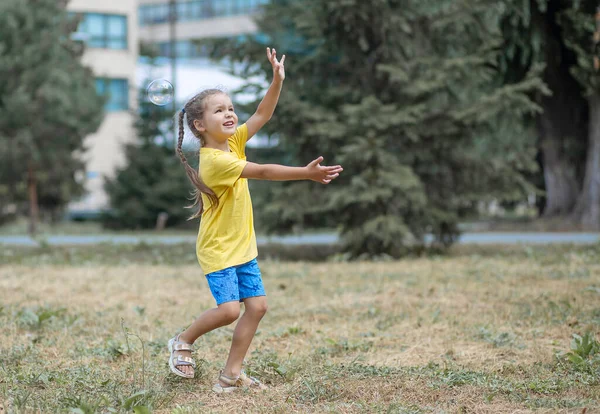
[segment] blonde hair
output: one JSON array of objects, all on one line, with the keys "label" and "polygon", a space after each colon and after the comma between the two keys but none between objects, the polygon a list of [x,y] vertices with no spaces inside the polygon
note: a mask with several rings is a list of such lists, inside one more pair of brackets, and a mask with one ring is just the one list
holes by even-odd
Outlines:
[{"label": "blonde hair", "polygon": [[219,89],[206,89],[189,100],[179,114],[179,132],[176,152],[184,166],[188,177],[195,188],[192,191],[192,198],[195,202],[186,208],[193,208],[198,205],[198,210],[187,220],[190,220],[201,217],[204,210],[202,198],[202,194],[205,194],[211,202],[211,206],[217,206],[219,201],[214,191],[207,186],[202,180],[199,173],[188,162],[183,152],[182,147],[184,136],[184,119],[187,114],[187,126],[193,134],[200,142],[201,147],[205,145],[205,140],[201,133],[195,128],[194,121],[203,119],[207,98],[214,95],[226,93]]}]

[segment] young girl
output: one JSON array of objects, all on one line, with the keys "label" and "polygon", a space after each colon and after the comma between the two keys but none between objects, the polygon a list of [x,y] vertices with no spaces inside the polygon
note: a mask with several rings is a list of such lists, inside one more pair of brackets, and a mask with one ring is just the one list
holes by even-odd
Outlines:
[{"label": "young girl", "polygon": [[[195,363],[191,356],[192,345],[201,335],[236,321],[240,314],[240,302],[244,303],[245,311],[234,331],[229,356],[213,390],[218,393],[235,391],[241,387],[264,389],[264,385],[255,378],[247,376],[242,369],[243,361],[260,321],[267,311],[266,296],[257,262],[257,246],[253,223],[253,213],[247,179],[280,180],[311,180],[327,184],[342,172],[341,166],[321,166],[322,156],[303,167],[292,167],[270,164],[261,165],[246,161],[245,144],[271,117],[277,104],[285,75],[284,66],[285,54],[278,62],[275,49],[267,49],[267,55],[273,69],[273,80],[265,96],[255,112],[244,125],[238,126],[238,120],[230,96],[217,89],[206,90],[191,99],[179,114],[179,136],[177,152],[195,189],[195,203],[200,208],[192,218],[201,218],[196,248],[197,257],[218,306],[205,312],[182,333],[169,340],[168,345],[170,353],[169,365],[173,374],[193,379]],[[187,126],[201,142],[199,172],[195,171],[188,163],[181,149],[184,133],[184,119]]]}]

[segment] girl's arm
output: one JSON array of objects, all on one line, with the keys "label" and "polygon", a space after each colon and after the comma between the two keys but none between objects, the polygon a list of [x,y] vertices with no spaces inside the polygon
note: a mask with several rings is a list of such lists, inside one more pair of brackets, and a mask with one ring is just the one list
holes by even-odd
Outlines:
[{"label": "girl's arm", "polygon": [[281,61],[278,61],[276,57],[276,50],[267,48],[267,55],[273,69],[273,80],[267,92],[258,107],[255,113],[250,117],[246,123],[248,130],[248,139],[255,135],[271,118],[276,107],[285,77],[285,71],[284,67],[285,55],[282,56]]},{"label": "girl's arm", "polygon": [[242,172],[240,177],[244,178],[279,181],[306,180],[312,180],[323,184],[327,184],[339,176],[343,169],[340,165],[332,166],[321,166],[319,163],[323,161],[323,157],[319,157],[304,167],[291,167],[274,164],[259,164],[248,162]]}]

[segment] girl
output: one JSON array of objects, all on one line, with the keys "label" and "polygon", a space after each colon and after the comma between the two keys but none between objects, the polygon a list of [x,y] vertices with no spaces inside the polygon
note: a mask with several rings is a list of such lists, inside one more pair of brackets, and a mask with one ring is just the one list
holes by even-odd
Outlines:
[{"label": "girl", "polygon": [[[238,126],[238,119],[230,97],[220,90],[210,89],[202,92],[188,101],[179,115],[179,136],[177,152],[195,189],[195,203],[199,208],[192,218],[201,218],[196,248],[197,257],[218,306],[205,312],[182,333],[169,340],[168,345],[170,353],[169,366],[173,374],[193,379],[195,363],[191,356],[192,344],[203,334],[236,321],[240,314],[240,302],[244,303],[245,311],[234,331],[229,356],[212,391],[219,393],[235,391],[241,387],[266,388],[259,380],[246,375],[242,369],[242,363],[259,324],[267,309],[266,296],[257,262],[257,247],[253,224],[253,214],[247,179],[280,180],[311,180],[327,184],[342,172],[341,166],[321,166],[322,156],[303,167],[292,167],[270,164],[261,165],[246,161],[245,144],[271,117],[278,101],[285,75],[284,67],[285,55],[278,61],[275,50],[267,49],[267,56],[273,68],[273,80],[265,96],[255,112],[244,125]],[[184,135],[184,118],[187,126],[201,142],[199,171],[197,172],[188,164],[181,148]]]}]

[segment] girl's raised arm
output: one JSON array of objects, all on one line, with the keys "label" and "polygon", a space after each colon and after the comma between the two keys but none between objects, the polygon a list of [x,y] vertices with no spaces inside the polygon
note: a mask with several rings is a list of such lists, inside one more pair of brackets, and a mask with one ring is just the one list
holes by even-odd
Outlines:
[{"label": "girl's raised arm", "polygon": [[273,80],[267,92],[258,107],[255,113],[250,117],[246,123],[248,130],[248,139],[255,135],[271,118],[273,114],[279,98],[285,76],[285,71],[284,67],[285,55],[282,56],[281,61],[278,61],[276,55],[276,50],[268,48],[266,50],[268,59],[272,66],[273,70]]}]

